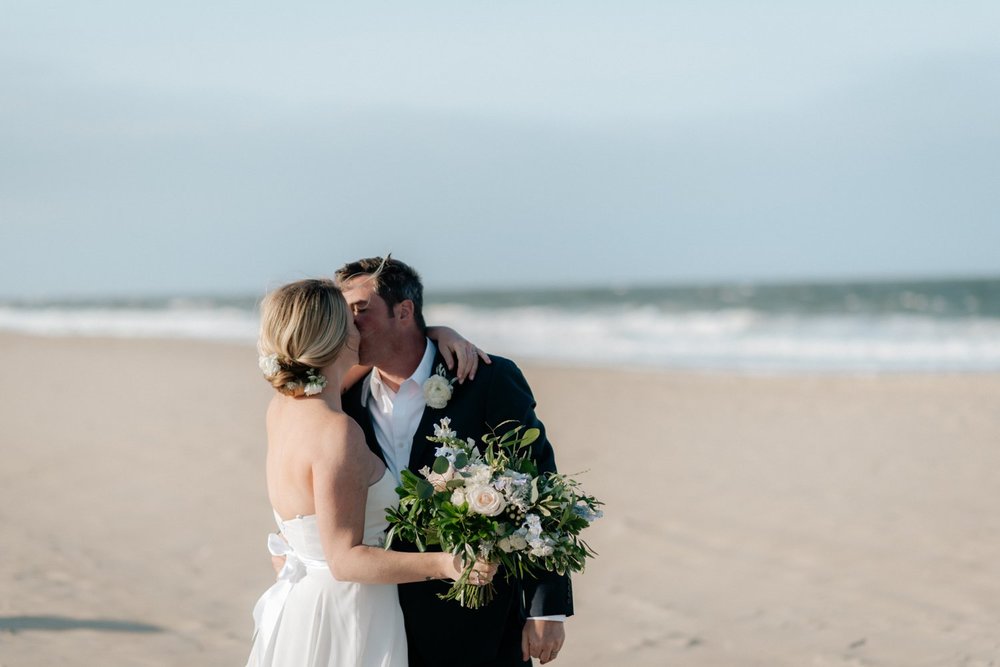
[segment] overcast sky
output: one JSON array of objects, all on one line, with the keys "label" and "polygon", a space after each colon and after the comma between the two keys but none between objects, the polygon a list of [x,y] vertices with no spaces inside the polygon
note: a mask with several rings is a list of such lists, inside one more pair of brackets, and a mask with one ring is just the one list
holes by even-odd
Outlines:
[{"label": "overcast sky", "polygon": [[188,2],[0,0],[0,297],[242,292],[257,293],[284,280],[329,273],[346,260],[390,251],[421,269],[428,287],[585,285],[708,281],[1000,274],[1000,2],[986,2],[720,2],[459,1],[451,2]]}]

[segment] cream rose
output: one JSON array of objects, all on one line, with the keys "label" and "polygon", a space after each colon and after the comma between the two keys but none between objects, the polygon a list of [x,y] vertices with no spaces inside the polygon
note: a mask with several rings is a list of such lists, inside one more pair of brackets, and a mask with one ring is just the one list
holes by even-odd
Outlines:
[{"label": "cream rose", "polygon": [[432,408],[437,409],[444,408],[452,397],[453,389],[449,381],[441,375],[432,375],[423,385],[423,394],[427,405]]},{"label": "cream rose", "polygon": [[466,502],[466,496],[465,491],[461,488],[455,488],[450,499],[452,504],[456,506],[460,506]]},{"label": "cream rose", "polygon": [[506,502],[500,492],[490,486],[477,486],[467,491],[466,495],[470,510],[477,513],[487,516],[495,516],[501,513],[506,507]]},{"label": "cream rose", "polygon": [[455,467],[449,463],[448,469],[443,473],[437,473],[430,471],[425,474],[427,481],[431,483],[436,492],[446,491],[448,482],[455,478],[456,471]]}]

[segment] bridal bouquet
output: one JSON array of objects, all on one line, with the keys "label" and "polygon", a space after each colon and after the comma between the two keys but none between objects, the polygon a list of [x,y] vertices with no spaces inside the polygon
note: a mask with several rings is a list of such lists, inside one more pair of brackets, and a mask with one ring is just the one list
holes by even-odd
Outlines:
[{"label": "bridal bouquet", "polygon": [[427,439],[438,444],[433,467],[420,470],[420,476],[403,469],[398,507],[386,511],[390,526],[385,543],[388,549],[396,538],[414,543],[421,552],[433,544],[455,555],[464,554],[470,565],[442,598],[456,601],[464,607],[478,608],[492,601],[494,585],[476,586],[467,582],[474,560],[478,557],[504,565],[507,575],[521,578],[544,571],[564,573],[583,571],[586,558],[597,555],[579,536],[590,523],[603,515],[600,501],[582,492],[577,482],[559,473],[539,473],[530,455],[530,445],[541,435],[539,429],[517,426],[498,436],[495,431],[482,437],[486,450],[481,455],[473,439],[462,440],[450,427],[450,420],[444,417],[435,428],[435,435]]}]

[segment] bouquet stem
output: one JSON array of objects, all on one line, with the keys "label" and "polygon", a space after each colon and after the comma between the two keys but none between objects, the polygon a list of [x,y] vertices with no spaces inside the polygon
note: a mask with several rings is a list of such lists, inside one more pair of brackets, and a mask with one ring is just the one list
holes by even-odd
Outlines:
[{"label": "bouquet stem", "polygon": [[464,608],[477,609],[489,604],[495,597],[495,588],[492,582],[484,585],[473,585],[468,582],[474,563],[465,570],[460,578],[453,583],[447,593],[438,595],[439,599],[455,601]]},{"label": "bouquet stem", "polygon": [[465,608],[476,609],[480,608],[490,603],[493,599],[495,594],[495,590],[492,583],[481,586],[473,585],[456,581],[452,586],[447,593],[438,595],[439,599],[456,601],[461,606]]}]

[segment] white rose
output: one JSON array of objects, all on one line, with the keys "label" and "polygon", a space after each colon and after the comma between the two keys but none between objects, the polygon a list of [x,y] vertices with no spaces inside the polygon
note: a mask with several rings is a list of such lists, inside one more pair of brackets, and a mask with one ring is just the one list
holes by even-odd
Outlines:
[{"label": "white rose", "polygon": [[506,553],[510,553],[513,549],[510,538],[503,538],[498,541],[497,546]]},{"label": "white rose", "polygon": [[456,506],[460,506],[466,502],[466,496],[464,490],[461,488],[456,488],[453,492],[451,498],[451,503]]},{"label": "white rose", "polygon": [[487,516],[495,516],[501,513],[506,507],[506,502],[501,494],[495,489],[489,486],[479,486],[472,489],[467,492],[467,498],[469,505],[471,511]]},{"label": "white rose", "polygon": [[437,409],[444,408],[452,397],[453,389],[451,385],[447,379],[440,375],[433,375],[423,384],[423,394],[427,405],[432,408]]}]

